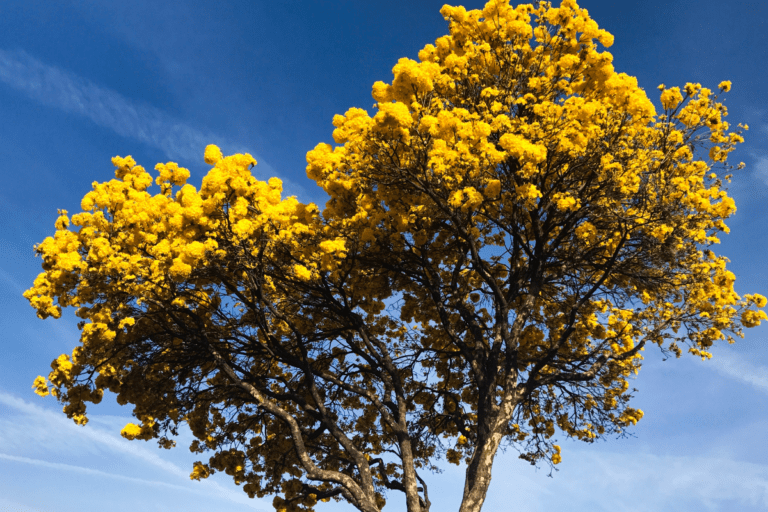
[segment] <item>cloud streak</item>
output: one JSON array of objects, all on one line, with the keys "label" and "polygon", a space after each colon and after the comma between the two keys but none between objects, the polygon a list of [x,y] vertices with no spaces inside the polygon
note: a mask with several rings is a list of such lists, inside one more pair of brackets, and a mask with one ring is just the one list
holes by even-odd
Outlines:
[{"label": "cloud streak", "polygon": [[710,362],[715,370],[726,376],[749,384],[757,388],[764,393],[768,393],[768,367],[755,364],[730,352],[721,351]]},{"label": "cloud streak", "polygon": [[[107,128],[122,136],[136,140],[163,151],[169,158],[186,162],[201,162],[204,148],[207,144],[215,144],[226,147],[232,146],[216,135],[198,130],[150,105],[130,100],[112,90],[100,86],[71,72],[44,63],[21,50],[9,51],[0,49],[0,81],[12,88],[23,93],[36,102],[87,118],[99,126]],[[272,171],[268,165],[261,163],[262,171]]]},{"label": "cloud streak", "polygon": [[164,152],[168,158],[186,165],[201,164],[205,145],[215,144],[222,148],[225,154],[250,152],[258,161],[257,174],[263,178],[276,176],[284,182],[284,195],[292,194],[301,197],[308,197],[304,187],[278,174],[272,166],[265,162],[245,144],[228,141],[215,134],[196,129],[151,105],[131,100],[112,90],[98,85],[69,71],[42,62],[22,50],[11,51],[0,49],[0,82],[22,93],[38,103],[89,119],[97,125],[111,130],[124,137],[136,140]]},{"label": "cloud streak", "polygon": [[0,459],[43,467],[51,469],[73,472],[90,475],[91,476],[104,477],[121,480],[132,483],[160,487],[169,488],[177,490],[193,492],[199,494],[204,494],[201,490],[163,482],[120,475],[84,467],[67,464],[53,462],[21,456],[17,456],[0,453]]},{"label": "cloud streak", "polygon": [[[590,495],[605,497],[599,501],[602,509],[617,512],[639,510],[681,510],[696,509],[702,506],[709,510],[723,510],[725,503],[739,503],[742,507],[749,506],[763,510],[768,504],[768,466],[743,461],[719,458],[661,455],[645,453],[598,453],[575,450],[573,456],[580,459],[571,469],[567,483],[563,486],[571,496],[579,496],[586,502]],[[637,489],[654,489],[649,493],[638,495]]]},{"label": "cloud streak", "polygon": [[[727,458],[686,456],[631,452],[609,452],[601,450],[576,448],[573,442],[563,447],[565,458],[558,473],[549,480],[546,467],[536,471],[507,453],[500,455],[494,468],[493,482],[485,504],[487,510],[509,510],[510,496],[514,496],[516,510],[543,512],[554,509],[629,512],[640,510],[673,510],[677,511],[726,510],[756,511],[768,508],[768,466]],[[460,500],[461,490],[441,483],[437,489],[429,489],[438,495],[433,508],[441,510]],[[439,477],[446,482],[461,481],[463,468],[451,468]]]},{"label": "cloud streak", "polygon": [[[0,390],[0,405],[13,410],[17,415],[3,414],[4,418],[0,422],[0,437],[4,451],[23,449],[34,446],[46,453],[52,453],[64,451],[68,453],[93,453],[104,449],[137,459],[187,483],[189,479],[189,470],[185,470],[159,456],[153,451],[104,431],[89,424],[85,428],[77,426],[60,413],[47,410]],[[215,494],[222,498],[252,507],[258,503],[248,497],[239,489],[229,489],[211,480],[204,480],[200,482],[190,483],[190,487],[174,484],[157,482],[157,484],[198,493]],[[0,453],[0,459],[30,464],[42,465],[54,469],[81,472],[113,478],[122,478],[144,484],[150,481],[105,472],[95,469],[35,459],[30,457]],[[50,431],[57,431],[57,436],[50,436]]]},{"label": "cloud streak", "polygon": [[[760,180],[763,184],[768,185],[768,155],[763,152],[753,150],[749,155],[754,159],[754,163],[750,166],[752,169],[752,175],[755,179]],[[768,124],[761,124],[759,130],[761,133],[768,135]],[[761,111],[756,111],[756,115],[763,117],[764,111],[760,110]]]}]

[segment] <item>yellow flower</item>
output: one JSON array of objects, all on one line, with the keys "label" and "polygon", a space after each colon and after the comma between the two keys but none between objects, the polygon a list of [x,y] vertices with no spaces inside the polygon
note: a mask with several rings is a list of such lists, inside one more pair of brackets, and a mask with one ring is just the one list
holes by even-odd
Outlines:
[{"label": "yellow flower", "polygon": [[35,390],[35,393],[42,397],[49,395],[50,393],[46,380],[43,376],[38,376],[34,381],[32,388]]},{"label": "yellow flower", "polygon": [[309,281],[312,277],[312,273],[308,268],[303,265],[294,265],[294,274],[300,279],[304,281]]},{"label": "yellow flower", "polygon": [[760,325],[762,320],[768,320],[768,315],[763,311],[758,311],[748,310],[743,312],[741,316],[741,320],[742,324],[746,327],[755,327]]},{"label": "yellow flower", "polygon": [[517,187],[517,194],[519,198],[526,199],[534,199],[542,197],[541,191],[534,185],[530,183],[526,183]]},{"label": "yellow flower", "polygon": [[718,88],[720,89],[724,92],[726,92],[730,91],[732,85],[731,81],[722,81],[722,82],[718,84]]},{"label": "yellow flower", "polygon": [[121,431],[121,436],[127,439],[131,440],[141,435],[142,431],[142,427],[133,423],[128,423]]},{"label": "yellow flower", "polygon": [[67,210],[58,210],[59,216],[55,223],[55,228],[58,230],[64,230],[68,228],[70,223],[70,219],[67,215]]},{"label": "yellow flower", "polygon": [[752,299],[756,306],[761,308],[765,307],[768,302],[768,299],[764,296],[760,294],[752,294]]},{"label": "yellow flower", "polygon": [[495,179],[489,181],[486,186],[483,192],[484,196],[489,199],[492,199],[496,197],[500,194],[501,184],[500,180]]},{"label": "yellow flower", "polygon": [[663,90],[660,97],[662,104],[663,108],[668,109],[674,109],[683,99],[683,97],[679,87],[675,87]]},{"label": "yellow flower", "polygon": [[212,144],[205,147],[204,160],[208,165],[214,165],[218,162],[223,158],[222,152],[218,146]]},{"label": "yellow flower", "polygon": [[558,464],[562,461],[561,452],[561,447],[557,445],[553,445],[553,448],[556,452],[552,454],[551,459],[553,464]]},{"label": "yellow flower", "polygon": [[200,462],[195,462],[193,465],[193,471],[190,475],[190,479],[195,480],[207,479],[210,475],[210,470],[207,465],[203,464]]}]

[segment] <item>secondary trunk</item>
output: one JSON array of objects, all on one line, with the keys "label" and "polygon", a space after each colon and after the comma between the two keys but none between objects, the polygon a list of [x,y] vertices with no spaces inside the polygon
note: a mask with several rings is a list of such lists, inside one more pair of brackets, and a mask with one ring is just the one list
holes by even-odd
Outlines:
[{"label": "secondary trunk", "polygon": [[479,447],[470,461],[466,471],[466,475],[464,491],[461,505],[460,512],[480,512],[491,480],[491,473],[493,462],[502,438],[502,433],[493,433],[488,437],[483,445]]},{"label": "secondary trunk", "polygon": [[423,507],[419,496],[418,485],[411,446],[411,439],[405,438],[400,441],[401,456],[403,465],[403,483],[405,488],[407,512],[427,512],[427,508]]},{"label": "secondary trunk", "polygon": [[[486,421],[478,424],[478,436],[475,451],[467,466],[464,490],[460,512],[480,512],[486,496],[491,480],[491,475],[494,459],[515,408],[519,402],[520,397],[517,389],[510,385],[507,389],[512,389],[502,401],[501,405],[490,418],[486,417]],[[508,380],[511,380],[512,375],[508,375]]]}]

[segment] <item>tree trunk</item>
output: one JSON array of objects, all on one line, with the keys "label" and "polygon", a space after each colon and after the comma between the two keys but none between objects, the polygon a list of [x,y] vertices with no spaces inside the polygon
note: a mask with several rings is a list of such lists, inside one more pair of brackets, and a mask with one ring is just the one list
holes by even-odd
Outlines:
[{"label": "tree trunk", "polygon": [[418,483],[414,466],[413,456],[411,446],[411,441],[408,437],[400,440],[400,444],[403,474],[403,481],[406,497],[407,512],[426,512],[428,509],[422,507],[418,490]]},{"label": "tree trunk", "polygon": [[477,450],[470,461],[466,471],[466,475],[464,491],[461,505],[460,512],[480,512],[491,480],[491,473],[493,462],[502,438],[502,433],[494,432],[487,439]]},{"label": "tree trunk", "polygon": [[509,374],[507,378],[507,392],[500,406],[491,418],[487,418],[487,423],[478,425],[478,443],[466,471],[465,485],[460,512],[480,512],[486,496],[491,480],[491,472],[495,456],[506,431],[509,422],[520,399],[519,391],[514,385],[513,375]]}]

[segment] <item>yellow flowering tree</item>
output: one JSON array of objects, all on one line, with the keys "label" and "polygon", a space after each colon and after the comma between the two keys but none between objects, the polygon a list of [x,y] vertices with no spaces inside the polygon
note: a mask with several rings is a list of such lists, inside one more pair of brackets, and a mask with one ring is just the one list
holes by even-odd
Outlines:
[{"label": "yellow flowering tree", "polygon": [[714,343],[730,342],[765,319],[765,296],[737,294],[727,260],[711,250],[736,207],[722,186],[730,177],[726,157],[743,138],[730,128],[720,97],[731,85],[723,81],[716,92],[696,84],[661,89],[659,113],[633,77],[615,72],[608,48],[614,39],[571,0],[513,7],[505,0],[491,0],[482,10],[442,7],[451,32],[419,52],[419,62],[403,58],[394,66],[392,84],[374,83],[375,116],[355,108],[333,119],[335,146],[321,144],[307,154],[307,174],[331,197],[324,209],[281,196],[280,180],[255,180],[251,155],[223,156],[216,146],[206,148],[204,161],[213,166],[198,189],[186,183],[190,172],[173,163],[157,164],[155,180],[130,157],[113,159],[117,179],[93,185],[77,215],[59,214],[55,234],[37,246],[44,270],[25,294],[41,318],[56,317],[70,305],[81,319],[81,345],[54,360],[49,376],[34,380],[36,393],[56,395],[68,417],[84,425],[87,402],[99,403],[105,389],[115,393],[120,404],[131,404],[137,421],[121,431],[127,439],[156,439],[168,449],[180,424],[187,423],[196,439],[190,450],[212,456],[193,465],[193,480],[224,471],[251,496],[274,495],[278,511],[313,510],[317,502],[342,498],[364,512],[382,510],[387,490],[403,492],[409,512],[429,510],[430,502],[424,475],[442,458],[467,465],[461,512],[480,511],[489,484],[494,456],[504,442],[533,464],[561,462],[556,432],[588,442],[636,424],[643,412],[630,406],[629,378],[638,372],[647,345],[680,357],[684,349],[706,360]]}]

